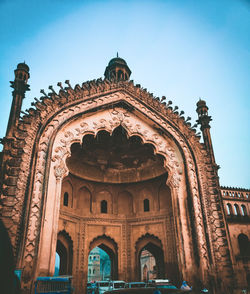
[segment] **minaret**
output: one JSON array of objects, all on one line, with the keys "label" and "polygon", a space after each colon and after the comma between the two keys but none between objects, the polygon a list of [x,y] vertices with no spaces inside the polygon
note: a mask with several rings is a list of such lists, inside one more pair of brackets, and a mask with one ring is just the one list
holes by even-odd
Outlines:
[{"label": "minaret", "polygon": [[218,167],[216,166],[214,154],[211,137],[210,130],[210,126],[211,116],[208,116],[208,108],[205,101],[200,99],[197,103],[197,107],[196,111],[198,114],[198,118],[197,123],[201,125],[201,129],[203,136],[203,140],[206,148],[210,155],[211,161],[214,165],[214,166]]},{"label": "minaret", "polygon": [[107,67],[106,67],[104,75],[106,79],[110,80],[114,80],[118,81],[123,80],[129,80],[130,74],[131,76],[131,71],[128,66],[125,60],[119,57],[117,52],[117,57],[111,59]]},{"label": "minaret", "polygon": [[11,109],[7,128],[6,133],[6,138],[11,138],[13,135],[13,131],[16,126],[17,126],[20,115],[22,104],[23,99],[25,96],[25,92],[30,90],[29,89],[29,85],[27,83],[30,76],[29,73],[29,69],[28,65],[24,63],[19,63],[17,66],[16,70],[14,71],[15,75],[15,80],[10,82],[13,89],[12,96],[13,96]]}]

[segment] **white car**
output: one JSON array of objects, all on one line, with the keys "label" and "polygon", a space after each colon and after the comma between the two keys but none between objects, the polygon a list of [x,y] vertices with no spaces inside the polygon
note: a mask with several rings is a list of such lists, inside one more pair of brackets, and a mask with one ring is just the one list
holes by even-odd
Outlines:
[{"label": "white car", "polygon": [[121,289],[125,288],[126,283],[123,281],[110,281],[110,288],[109,288],[110,290]]},{"label": "white car", "polygon": [[96,281],[96,286],[99,292],[99,294],[102,294],[107,291],[110,290],[110,282],[108,281]]}]

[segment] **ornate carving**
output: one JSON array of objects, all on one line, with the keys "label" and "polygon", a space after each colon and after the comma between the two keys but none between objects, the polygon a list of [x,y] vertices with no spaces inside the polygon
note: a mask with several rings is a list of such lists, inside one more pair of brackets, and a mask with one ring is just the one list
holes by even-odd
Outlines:
[{"label": "ornate carving", "polygon": [[68,170],[65,166],[64,162],[61,160],[57,166],[54,166],[54,171],[56,179],[59,180],[63,178],[63,177],[67,175],[68,171]]},{"label": "ornate carving", "polygon": [[[111,119],[95,121],[96,125],[84,121],[84,113],[97,107],[123,100],[141,112],[163,129],[176,142],[183,151],[188,168],[188,176],[194,201],[194,210],[199,234],[200,232],[199,247],[203,255],[207,256],[204,236],[203,217],[205,217],[208,224],[208,232],[211,244],[211,251],[215,259],[227,260],[222,256],[220,249],[224,240],[221,234],[222,226],[216,222],[216,218],[220,218],[220,213],[218,209],[215,215],[209,214],[211,204],[218,202],[218,195],[215,191],[209,192],[209,188],[218,185],[215,180],[211,180],[207,183],[207,179],[216,176],[208,161],[204,159],[207,155],[199,141],[199,138],[183,119],[170,109],[166,108],[149,93],[142,89],[134,86],[132,82],[123,82],[115,83],[100,80],[84,83],[81,88],[78,84],[75,90],[68,88],[60,90],[58,95],[52,92],[51,97],[44,97],[35,103],[36,111],[31,111],[21,119],[15,134],[15,144],[19,139],[23,152],[20,158],[19,172],[16,188],[16,202],[12,205],[11,216],[13,225],[10,231],[15,245],[19,242],[18,226],[21,222],[25,191],[30,180],[34,183],[34,188],[30,197],[32,201],[27,201],[31,205],[27,209],[29,219],[25,246],[24,263],[27,278],[29,276],[28,271],[33,268],[33,260],[36,255],[41,221],[41,210],[44,192],[45,170],[46,163],[49,153],[49,143],[54,134],[68,121],[75,117],[82,114],[82,121],[74,130],[66,131],[58,144],[58,149],[53,150],[54,173],[58,179],[64,176],[67,168],[61,164],[70,153],[70,144],[76,140],[80,140],[85,133],[95,133],[103,127],[110,132],[120,124],[127,130],[130,136],[136,134],[140,136],[144,143],[151,143],[155,146],[156,152],[164,156],[166,166],[169,172],[169,183],[178,190],[182,171],[176,158],[174,149],[165,137],[146,128],[142,128],[140,120],[135,124],[131,122],[131,114],[123,111],[116,113],[116,108],[111,115]],[[29,173],[32,159],[36,163],[34,177]],[[37,155],[35,159],[32,151],[36,141],[38,142]],[[201,183],[201,193],[197,182]],[[210,170],[202,169],[207,165]],[[205,211],[202,217],[201,207]],[[213,240],[220,240],[217,244]]]}]

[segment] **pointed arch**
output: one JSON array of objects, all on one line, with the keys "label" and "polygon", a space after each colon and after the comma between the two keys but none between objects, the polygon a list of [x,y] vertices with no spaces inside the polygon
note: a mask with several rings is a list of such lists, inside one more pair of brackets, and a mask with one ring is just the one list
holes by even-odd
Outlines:
[{"label": "pointed arch", "polygon": [[[59,199],[57,191],[60,191],[60,181],[69,171],[65,163],[70,154],[70,146],[74,143],[80,143],[85,134],[97,134],[100,129],[104,129],[111,133],[117,126],[122,125],[127,132],[129,137],[134,136],[139,136],[144,144],[152,144],[156,154],[162,155],[164,159],[164,166],[168,172],[169,176],[167,180],[173,196],[175,206],[180,208],[180,215],[185,215],[186,213],[184,204],[179,205],[178,195],[182,194],[184,200],[187,192],[184,188],[187,182],[190,184],[189,190],[190,196],[194,201],[195,207],[192,211],[194,214],[194,220],[196,223],[194,237],[198,239],[199,254],[205,256],[202,260],[202,269],[206,270],[207,262],[207,245],[204,235],[204,231],[202,219],[202,210],[205,216],[206,211],[206,207],[201,208],[201,198],[198,191],[206,188],[198,186],[198,179],[195,170],[195,164],[188,140],[175,128],[165,120],[146,107],[135,101],[133,97],[123,93],[116,95],[107,95],[107,97],[97,97],[95,101],[80,101],[76,106],[72,105],[72,111],[68,109],[64,113],[60,113],[61,117],[56,115],[51,124],[45,128],[44,134],[39,143],[41,147],[41,153],[38,158],[43,158],[44,153],[49,152],[47,148],[48,142],[48,138],[52,137],[51,148],[51,154],[52,161],[47,163],[47,171],[49,171],[48,190],[43,186],[39,180],[45,173],[45,168],[35,174],[34,180],[37,186],[34,192],[34,200],[31,204],[38,198],[40,202],[43,199],[49,199],[50,203],[55,203],[54,198]],[[177,239],[181,240],[178,244],[180,253],[182,256],[181,261],[192,258],[193,254],[190,245],[190,234],[183,234],[183,229],[186,225],[187,219],[179,221],[176,217]],[[54,235],[51,228],[57,227],[55,224],[50,225],[57,220],[51,218],[42,230],[48,234],[43,233],[43,242],[42,247],[45,249],[49,241],[55,239],[48,236]],[[108,105],[121,100],[126,100],[127,105],[129,104],[137,110],[129,112],[125,109],[120,107],[115,115]],[[40,197],[40,193],[44,188],[48,196],[44,198]],[[99,109],[98,114],[94,111],[89,115],[82,114],[95,109]],[[184,171],[183,164],[184,159],[189,165],[186,171]],[[31,213],[31,222],[37,221],[37,216]],[[46,257],[46,250],[41,249],[41,255]],[[199,164],[198,168],[202,168],[202,162],[197,159]],[[27,240],[28,244],[36,242],[33,240]],[[144,121],[142,118],[144,114],[148,116]],[[96,108],[104,104],[106,108]],[[140,108],[141,113],[134,114]],[[27,258],[27,265],[31,262]],[[195,139],[191,136],[190,142]],[[158,130],[157,126],[162,126]],[[52,126],[55,122],[55,128]]]},{"label": "pointed arch", "polygon": [[139,238],[136,243],[135,246],[136,269],[137,276],[139,281],[141,278],[141,269],[140,260],[141,252],[145,249],[151,253],[154,257],[156,262],[156,272],[155,274],[157,278],[164,278],[165,276],[164,255],[163,250],[162,243],[160,239],[154,235],[147,233]]},{"label": "pointed arch", "polygon": [[242,256],[249,256],[250,252],[250,245],[249,241],[248,236],[242,233],[240,235],[239,233],[237,240],[238,238],[238,244],[241,257]]},{"label": "pointed arch", "polygon": [[114,239],[113,239],[105,234],[98,236],[91,241],[89,245],[89,252],[93,250],[96,247],[98,247],[105,251],[109,256],[111,264],[111,278],[114,280],[118,279],[118,246]]},{"label": "pointed arch", "polygon": [[60,262],[59,275],[70,275],[72,274],[73,256],[73,242],[69,234],[64,230],[58,233],[57,240],[56,252],[57,252],[60,258]]}]

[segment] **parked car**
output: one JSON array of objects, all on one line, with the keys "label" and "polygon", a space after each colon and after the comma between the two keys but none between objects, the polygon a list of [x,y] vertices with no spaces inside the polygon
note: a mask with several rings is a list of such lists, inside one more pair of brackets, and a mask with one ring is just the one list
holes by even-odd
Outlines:
[{"label": "parked car", "polygon": [[68,294],[73,293],[73,289],[71,284],[72,276],[57,276],[53,277],[37,277],[36,281],[35,282],[35,294],[45,294],[49,293],[50,294],[60,294],[60,293],[64,294]]},{"label": "parked car", "polygon": [[98,291],[96,291],[100,293],[98,294],[102,294],[106,291],[110,290],[110,282],[108,281],[96,281],[96,286]]},{"label": "parked car", "polygon": [[92,294],[94,291],[96,286],[92,283],[90,282],[88,282],[87,285],[87,294]]},{"label": "parked car", "polygon": [[144,282],[128,282],[130,283],[126,283],[126,288],[144,288],[146,287],[146,283]]},{"label": "parked car", "polygon": [[121,289],[125,288],[126,283],[123,281],[122,281],[116,280],[118,281],[110,281],[110,288],[109,288],[110,290]]},{"label": "parked car", "polygon": [[149,280],[148,282],[148,286],[151,287],[156,287],[162,289],[162,288],[167,289],[177,289],[177,287],[172,284],[169,279],[155,279],[153,280]]},{"label": "parked car", "polygon": [[156,294],[156,290],[157,292],[157,294],[160,292],[162,294],[181,294],[188,293],[192,294],[196,293],[192,291],[187,291],[179,289],[173,289],[165,288],[159,289],[155,287],[149,287],[147,288],[132,288],[118,289],[105,292],[103,293],[106,294]]}]

